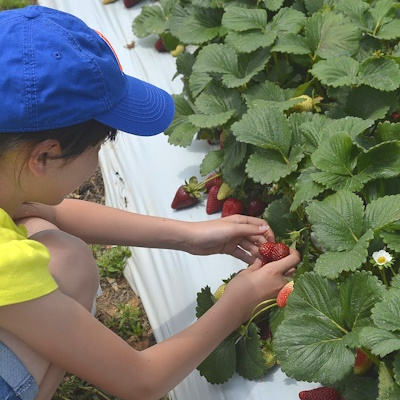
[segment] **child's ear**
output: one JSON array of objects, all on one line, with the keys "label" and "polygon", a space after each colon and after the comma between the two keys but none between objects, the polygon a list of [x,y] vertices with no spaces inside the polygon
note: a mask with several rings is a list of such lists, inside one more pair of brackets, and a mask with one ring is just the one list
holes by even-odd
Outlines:
[{"label": "child's ear", "polygon": [[40,176],[45,174],[50,164],[50,162],[57,158],[61,155],[61,146],[59,141],[55,139],[48,139],[46,140],[34,145],[31,149],[28,162],[28,166],[32,173],[37,176]]}]

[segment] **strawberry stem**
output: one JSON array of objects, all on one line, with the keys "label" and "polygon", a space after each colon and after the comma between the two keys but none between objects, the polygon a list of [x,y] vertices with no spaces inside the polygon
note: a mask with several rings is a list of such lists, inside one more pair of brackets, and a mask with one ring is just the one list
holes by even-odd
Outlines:
[{"label": "strawberry stem", "polygon": [[[247,332],[249,326],[253,321],[256,317],[262,314],[268,310],[276,306],[278,304],[275,302],[263,308],[259,311],[253,315],[252,316],[249,320],[245,326],[246,332]],[[256,309],[258,307],[257,305]]]}]

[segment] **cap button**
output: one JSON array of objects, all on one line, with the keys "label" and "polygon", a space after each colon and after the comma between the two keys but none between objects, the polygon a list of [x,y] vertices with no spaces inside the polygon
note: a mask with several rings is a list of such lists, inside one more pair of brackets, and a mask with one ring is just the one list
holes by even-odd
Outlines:
[{"label": "cap button", "polygon": [[33,19],[39,16],[39,13],[37,9],[33,6],[29,6],[24,9],[24,14],[27,18],[32,19]]}]

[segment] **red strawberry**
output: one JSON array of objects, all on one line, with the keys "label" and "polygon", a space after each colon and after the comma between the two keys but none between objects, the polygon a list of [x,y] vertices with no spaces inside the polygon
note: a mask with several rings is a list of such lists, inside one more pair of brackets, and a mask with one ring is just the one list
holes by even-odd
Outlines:
[{"label": "red strawberry", "polygon": [[197,178],[193,175],[189,180],[189,182],[185,181],[185,184],[180,186],[177,191],[171,204],[171,208],[176,209],[180,209],[190,207],[194,205],[198,202],[201,197],[201,193],[204,192],[204,187],[201,182],[199,185]]},{"label": "red strawberry", "polygon": [[208,193],[211,188],[211,187],[216,186],[220,187],[222,183],[222,179],[218,173],[214,172],[207,177],[204,182],[204,186],[206,190],[205,192]]},{"label": "red strawberry", "polygon": [[290,254],[290,250],[288,246],[283,243],[280,243],[268,242],[259,246],[259,253],[263,256],[263,260],[264,264],[274,261],[277,261],[283,258],[284,258]]},{"label": "red strawberry", "polygon": [[257,326],[259,329],[259,333],[261,340],[268,340],[272,339],[272,332],[269,325],[269,321],[267,320],[263,320],[257,324]]},{"label": "red strawberry", "polygon": [[123,2],[126,8],[130,8],[139,3],[140,0],[123,0]]},{"label": "red strawberry", "polygon": [[395,111],[392,115],[393,119],[396,120],[400,117],[400,113],[396,112]]},{"label": "red strawberry", "polygon": [[286,306],[287,300],[289,296],[292,292],[294,287],[294,283],[293,281],[289,281],[279,292],[277,298],[277,303],[278,307],[283,308]]},{"label": "red strawberry", "polygon": [[257,217],[262,215],[263,214],[266,207],[266,203],[264,202],[259,198],[251,198],[248,204],[247,211],[247,215]]},{"label": "red strawberry", "polygon": [[326,387],[321,387],[313,389],[299,392],[299,399],[302,400],[340,400],[340,395],[337,389]]},{"label": "red strawberry", "polygon": [[242,214],[244,210],[244,205],[242,201],[238,199],[231,197],[227,199],[226,199],[223,205],[221,217],[224,217],[236,214]]},{"label": "red strawberry", "polygon": [[217,197],[219,190],[219,186],[215,185],[209,190],[209,193],[206,206],[206,211],[208,215],[218,212],[222,210],[223,206],[225,200],[218,200]]},{"label": "red strawberry", "polygon": [[373,361],[369,358],[365,352],[358,348],[356,350],[356,356],[355,363],[353,369],[355,375],[363,375],[372,367],[373,363]]},{"label": "red strawberry", "polygon": [[165,46],[161,37],[159,37],[155,43],[154,48],[159,52],[168,52],[168,51]]}]

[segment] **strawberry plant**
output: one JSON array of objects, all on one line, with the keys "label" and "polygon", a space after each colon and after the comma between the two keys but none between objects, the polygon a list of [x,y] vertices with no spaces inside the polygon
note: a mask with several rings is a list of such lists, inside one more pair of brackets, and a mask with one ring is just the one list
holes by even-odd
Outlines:
[{"label": "strawberry plant", "polygon": [[[163,0],[154,5],[144,7],[133,23],[134,33],[139,37],[154,35],[169,38],[175,49],[177,43],[185,48],[176,58],[176,78],[183,79],[182,93],[175,95],[176,116],[166,132],[170,145],[187,147],[195,140],[206,140],[211,145],[199,168],[203,177],[217,172],[230,192],[229,197],[241,199],[246,206],[253,197],[261,197],[266,207],[261,213],[273,229],[277,240],[296,247],[302,253],[302,261],[294,277],[294,288],[284,308],[277,307],[274,298],[258,306],[248,322],[224,341],[198,368],[211,383],[224,383],[236,372],[247,379],[258,379],[267,373],[258,323],[267,318],[272,332],[272,347],[284,374],[301,381],[318,382],[327,387],[336,389],[346,400],[400,399],[400,198],[400,2],[393,0],[249,0],[239,2],[232,0]],[[216,301],[207,286],[198,295],[198,317]],[[362,376],[354,372],[358,348],[374,363]]]}]

